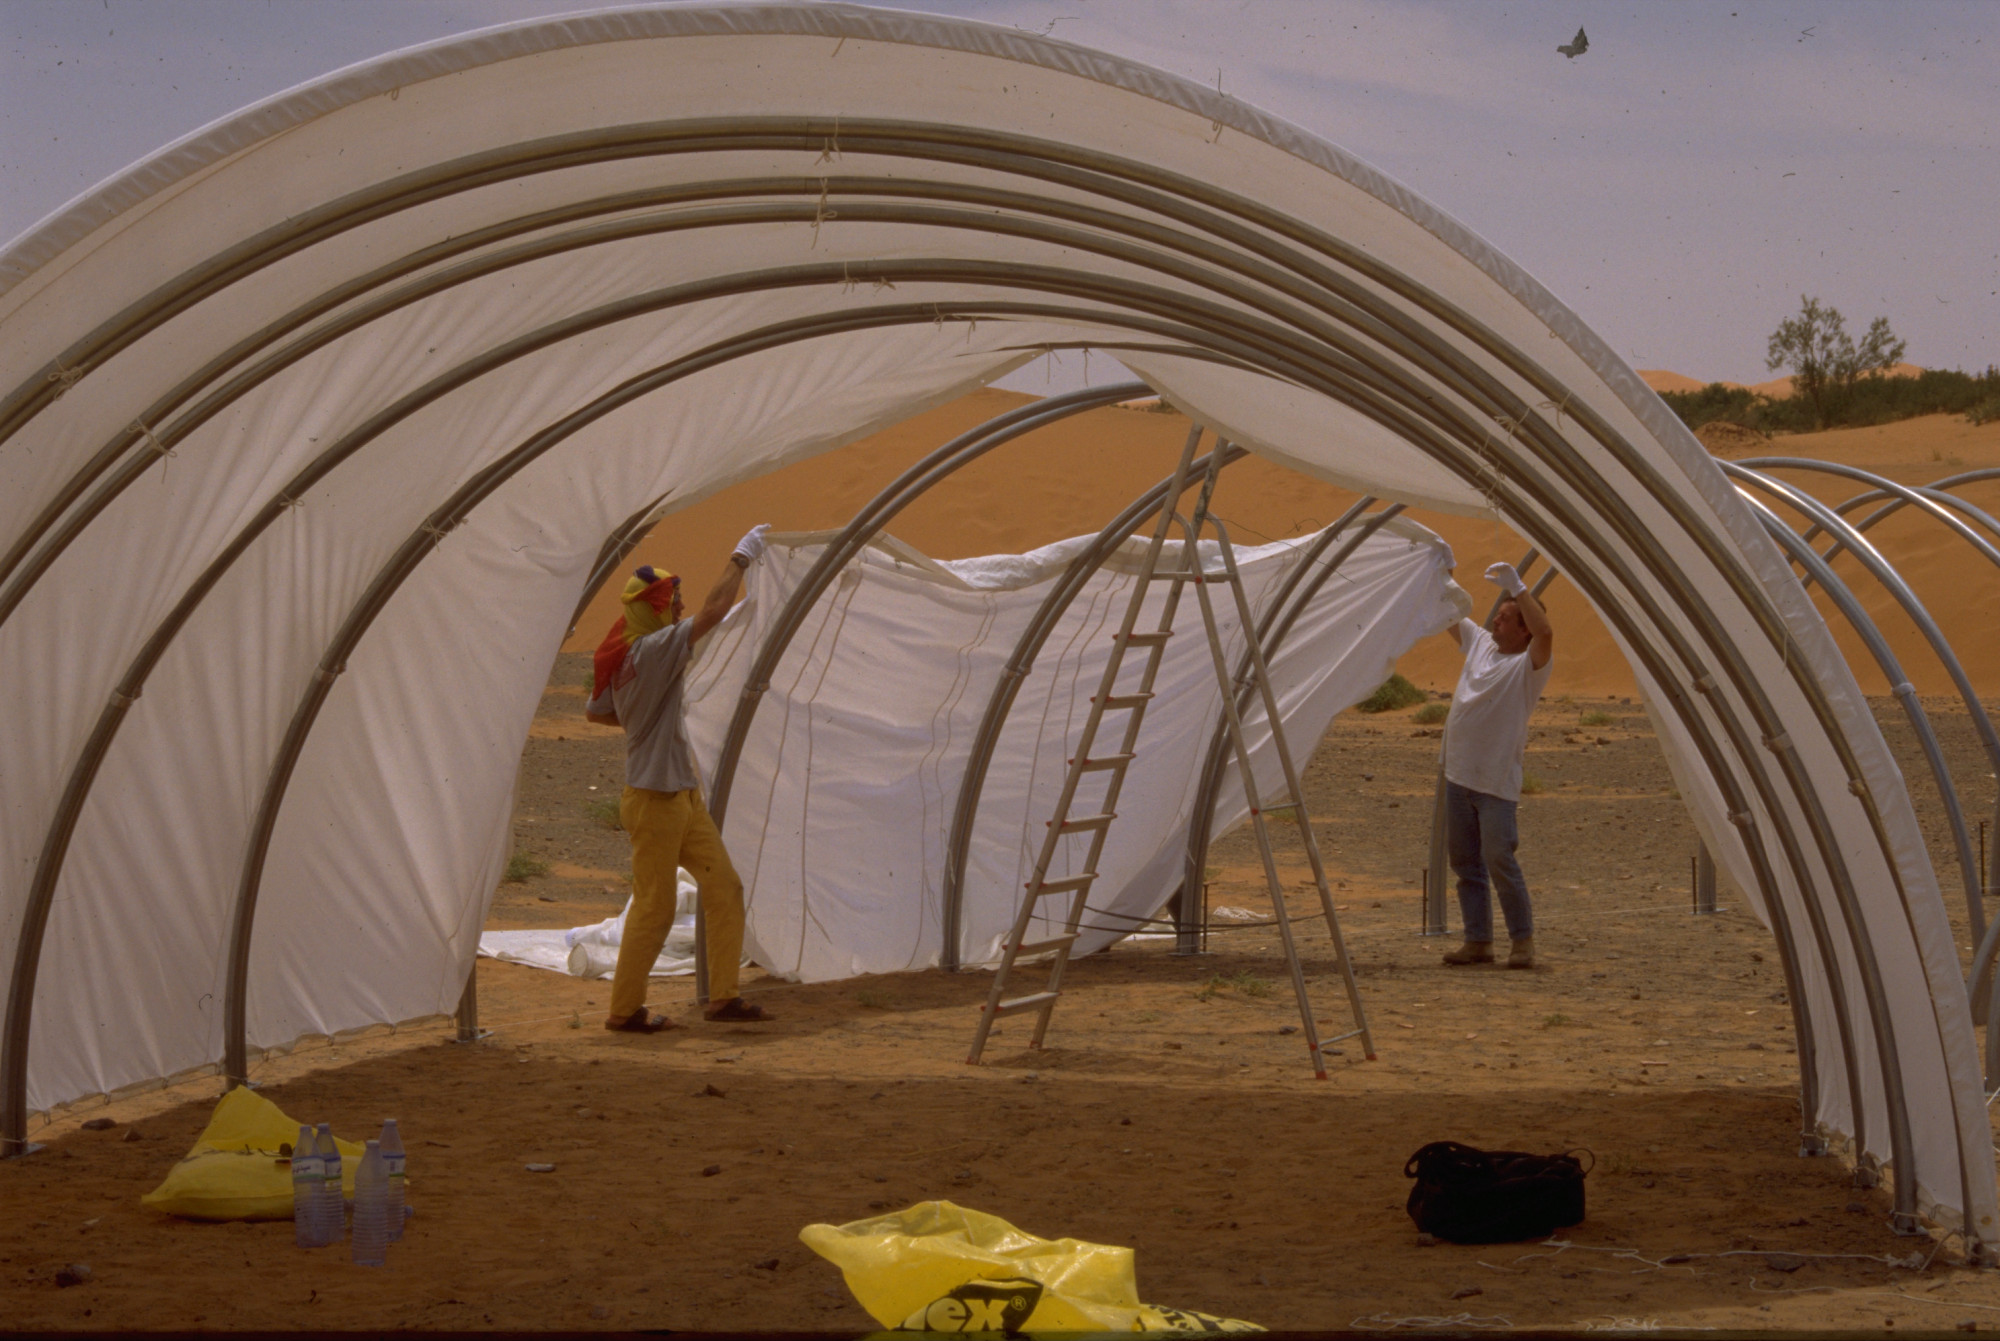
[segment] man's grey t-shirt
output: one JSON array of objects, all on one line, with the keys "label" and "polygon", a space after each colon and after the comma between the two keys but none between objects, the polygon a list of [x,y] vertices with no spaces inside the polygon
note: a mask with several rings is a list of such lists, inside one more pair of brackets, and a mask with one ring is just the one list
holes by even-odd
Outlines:
[{"label": "man's grey t-shirt", "polygon": [[686,732],[683,705],[684,674],[691,655],[691,622],[684,620],[636,640],[630,647],[623,665],[605,694],[590,701],[586,711],[600,714],[614,710],[627,736],[626,785],[669,793],[696,788],[700,784]]}]

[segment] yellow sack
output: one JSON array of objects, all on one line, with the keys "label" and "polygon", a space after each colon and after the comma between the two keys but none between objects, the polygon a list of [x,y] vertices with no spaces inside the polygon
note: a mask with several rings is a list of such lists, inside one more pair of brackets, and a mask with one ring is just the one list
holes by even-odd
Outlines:
[{"label": "yellow sack", "polygon": [[[294,1216],[290,1160],[279,1151],[296,1140],[300,1124],[248,1088],[238,1086],[221,1098],[208,1124],[189,1153],[169,1173],[160,1186],[140,1198],[143,1206],[179,1216],[202,1220],[288,1220]],[[351,1198],[355,1171],[365,1146],[335,1138],[342,1155],[343,1187]]]},{"label": "yellow sack", "polygon": [[1050,1241],[1025,1233],[1000,1218],[943,1201],[930,1201],[897,1212],[839,1226],[813,1224],[800,1231],[801,1241],[840,1268],[856,1300],[883,1326],[898,1330],[946,1332],[1256,1332],[1265,1330],[1251,1323],[1141,1303],[1137,1298],[1133,1250],[1070,1239]]}]

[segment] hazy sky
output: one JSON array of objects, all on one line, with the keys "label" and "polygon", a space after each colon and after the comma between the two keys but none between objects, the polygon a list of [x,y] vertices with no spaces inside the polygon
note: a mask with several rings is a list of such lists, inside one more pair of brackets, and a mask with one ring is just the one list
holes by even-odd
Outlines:
[{"label": "hazy sky", "polygon": [[[1841,309],[1854,330],[1885,314],[1920,365],[1979,369],[2000,358],[2000,3],[1759,3],[1755,0],[1367,3],[1356,0],[928,0],[898,5],[1037,30],[1173,70],[1292,120],[1371,162],[1468,223],[1572,306],[1633,364],[1713,379],[1763,381],[1765,336],[1809,292]],[[559,0],[0,0],[0,239],[13,237],[76,194],[204,122],[338,67],[401,47],[490,25],[589,7]],[[1572,61],[1554,51],[1584,25],[1590,50]],[[1040,375],[1016,374],[1026,389],[1044,389]]]}]

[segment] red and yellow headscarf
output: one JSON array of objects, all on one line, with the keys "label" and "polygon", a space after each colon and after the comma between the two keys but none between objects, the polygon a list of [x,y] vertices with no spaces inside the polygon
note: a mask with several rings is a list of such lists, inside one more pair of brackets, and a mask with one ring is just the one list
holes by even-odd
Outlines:
[{"label": "red and yellow headscarf", "polygon": [[671,624],[672,603],[680,581],[678,576],[648,565],[640,568],[627,583],[621,597],[626,612],[610,629],[594,654],[594,677],[593,698],[602,697],[622,669],[631,645],[639,639]]}]

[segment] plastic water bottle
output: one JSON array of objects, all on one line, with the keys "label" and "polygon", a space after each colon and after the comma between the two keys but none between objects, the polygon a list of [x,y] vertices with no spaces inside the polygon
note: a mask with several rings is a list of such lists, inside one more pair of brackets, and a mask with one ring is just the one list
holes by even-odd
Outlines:
[{"label": "plastic water bottle", "polygon": [[370,1139],[366,1142],[365,1153],[356,1171],[352,1242],[352,1260],[357,1265],[380,1266],[386,1264],[386,1249],[389,1236],[388,1213],[389,1179],[379,1140]]},{"label": "plastic water bottle", "polygon": [[345,1234],[345,1223],[342,1157],[328,1123],[320,1123],[318,1127],[319,1148],[323,1161],[323,1178],[319,1204],[320,1208],[321,1242],[329,1245],[339,1243]]},{"label": "plastic water bottle", "polygon": [[301,1125],[293,1150],[291,1165],[294,1199],[295,1243],[306,1249],[324,1245],[319,1233],[318,1200],[324,1175],[323,1162],[318,1152],[316,1131],[309,1125]]},{"label": "plastic water bottle", "polygon": [[406,1194],[405,1170],[406,1166],[406,1154],[396,1119],[391,1118],[384,1121],[379,1143],[386,1170],[388,1183],[386,1220],[388,1242],[398,1242],[403,1235],[405,1216]]}]

